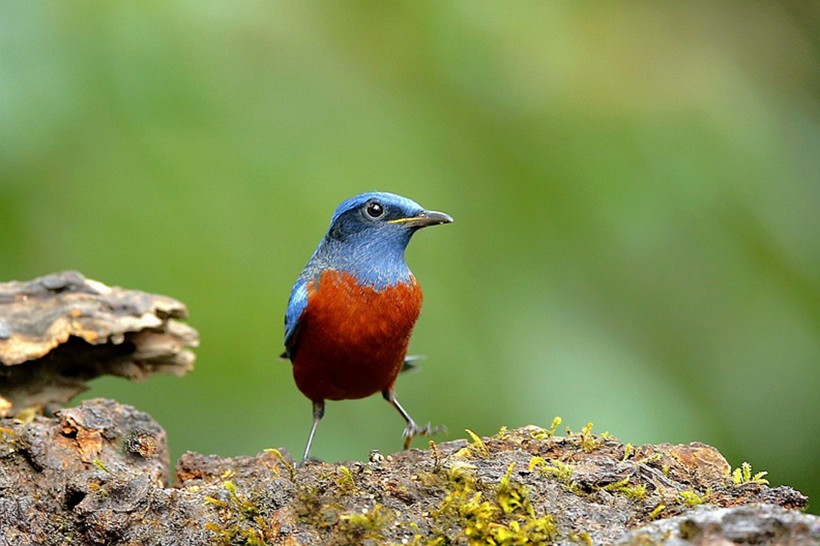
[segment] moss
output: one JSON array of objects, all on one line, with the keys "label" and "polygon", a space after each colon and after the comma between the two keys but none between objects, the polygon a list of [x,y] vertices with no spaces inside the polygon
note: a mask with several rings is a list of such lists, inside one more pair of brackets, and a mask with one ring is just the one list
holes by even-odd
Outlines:
[{"label": "moss", "polygon": [[623,456],[621,460],[622,462],[626,462],[630,457],[634,455],[634,447],[631,443],[627,443],[624,445],[623,452]]},{"label": "moss", "polygon": [[556,459],[548,462],[541,457],[536,456],[531,459],[528,466],[529,471],[531,472],[537,469],[542,473],[553,477],[566,486],[570,486],[572,482],[572,477],[574,473],[574,468],[570,465]]},{"label": "moss", "polygon": [[507,426],[501,426],[499,430],[496,434],[496,437],[503,441],[507,441],[511,439],[511,434],[510,434]]},{"label": "moss", "polygon": [[300,487],[297,491],[294,499],[291,504],[295,514],[300,522],[307,524],[319,530],[326,530],[331,528],[338,523],[340,514],[343,509],[342,505],[337,501],[326,498],[322,496],[322,488],[317,485],[306,485]]},{"label": "moss", "polygon": [[[280,450],[274,448],[270,448],[263,451],[274,456],[280,466],[285,468],[291,481],[294,481],[296,472],[294,465],[288,461],[280,451]],[[277,475],[279,471],[277,466],[274,470]]]},{"label": "moss", "polygon": [[557,459],[547,461],[541,457],[536,456],[531,459],[528,466],[530,472],[537,470],[543,474],[554,478],[568,491],[576,495],[582,495],[581,487],[572,479],[575,471],[574,467]]},{"label": "moss", "polygon": [[341,545],[349,544],[354,545],[369,540],[383,542],[385,529],[395,520],[394,513],[380,504],[375,504],[371,510],[358,513],[340,514],[338,524],[331,537],[331,543]]},{"label": "moss", "polygon": [[601,441],[592,434],[593,423],[590,422],[582,428],[580,435],[580,446],[583,451],[588,453],[593,451],[599,447]]},{"label": "moss", "polygon": [[320,486],[303,487],[298,490],[292,505],[299,520],[309,525],[321,533],[321,543],[330,546],[341,546],[367,544],[383,544],[385,540],[384,532],[395,519],[395,512],[377,502],[371,509],[358,512],[345,511],[344,505],[333,499],[340,499],[351,493],[340,490],[352,484],[352,473],[341,471],[334,480],[345,484],[333,491],[333,495],[322,495]]},{"label": "moss", "polygon": [[467,447],[461,449],[453,455],[456,457],[470,458],[479,457],[481,458],[489,456],[489,449],[482,439],[475,433],[469,429],[466,429],[467,434],[469,435],[472,441]]},{"label": "moss", "polygon": [[646,484],[641,484],[631,485],[629,476],[620,481],[609,484],[603,488],[605,490],[624,494],[628,498],[638,501],[646,499],[647,495],[647,489]]},{"label": "moss", "polygon": [[95,458],[92,462],[93,465],[103,471],[109,474],[113,474],[111,470],[107,468],[107,467],[99,458]]},{"label": "moss", "polygon": [[434,464],[434,471],[439,469],[442,457],[437,445],[433,440],[429,440],[429,446],[431,454],[433,458]]},{"label": "moss", "polygon": [[562,422],[562,418],[560,416],[556,416],[553,420],[550,428],[548,429],[539,428],[530,434],[531,438],[537,440],[545,440],[554,436],[557,429]]},{"label": "moss", "polygon": [[345,465],[341,465],[337,468],[335,482],[340,492],[348,494],[355,493],[357,490],[352,472]]},{"label": "moss", "polygon": [[573,533],[568,536],[569,540],[576,543],[583,544],[587,546],[593,546],[594,542],[590,534],[582,531],[583,532]]},{"label": "moss", "polygon": [[647,520],[651,520],[655,519],[666,509],[666,505],[662,503],[656,506],[647,516]]},{"label": "moss", "polygon": [[747,462],[743,462],[740,467],[739,467],[732,472],[732,480],[734,484],[739,486],[752,483],[762,485],[768,485],[770,482],[763,477],[769,473],[765,471],[758,472],[753,475],[751,465]]},{"label": "moss", "polygon": [[704,501],[702,497],[692,490],[678,492],[677,498],[684,504],[688,506],[696,506],[702,504]]},{"label": "moss", "polygon": [[[264,518],[260,516],[259,510],[253,501],[238,493],[236,486],[230,481],[223,481],[223,487],[227,494],[227,500],[211,497],[205,497],[205,501],[217,509],[219,523],[206,523],[205,528],[217,535],[220,544],[227,546],[239,545],[246,546],[267,546],[266,537],[271,531],[269,524]],[[229,475],[233,473],[225,473]]]},{"label": "moss", "polygon": [[448,468],[447,475],[446,493],[437,510],[431,513],[434,521],[433,536],[426,541],[416,540],[415,543],[427,546],[448,544],[462,537],[470,544],[516,545],[525,544],[541,544],[554,539],[558,534],[552,515],[537,516],[530,500],[526,487],[512,479],[514,464],[510,465],[495,487],[490,492],[481,486],[475,476],[475,466],[460,461]]}]

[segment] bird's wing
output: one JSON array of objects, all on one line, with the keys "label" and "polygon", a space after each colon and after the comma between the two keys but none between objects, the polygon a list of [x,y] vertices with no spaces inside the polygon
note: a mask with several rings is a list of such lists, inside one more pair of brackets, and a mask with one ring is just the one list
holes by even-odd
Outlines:
[{"label": "bird's wing", "polygon": [[406,355],[404,359],[402,367],[399,372],[416,371],[422,369],[417,362],[426,359],[426,355]]},{"label": "bird's wing", "polygon": [[297,333],[300,318],[307,306],[308,300],[308,281],[304,279],[300,278],[293,287],[289,300],[285,316],[285,352],[284,356],[292,360],[296,349],[296,331]]}]

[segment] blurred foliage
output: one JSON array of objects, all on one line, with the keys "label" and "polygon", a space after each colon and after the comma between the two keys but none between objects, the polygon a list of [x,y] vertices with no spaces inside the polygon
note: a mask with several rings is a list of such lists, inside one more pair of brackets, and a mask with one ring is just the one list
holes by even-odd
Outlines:
[{"label": "blurred foliage", "polygon": [[[426,302],[411,351],[428,355],[423,372],[401,377],[398,397],[418,420],[446,424],[455,438],[466,428],[490,435],[502,425],[549,424],[556,414],[577,431],[588,420],[631,443],[701,441],[717,446],[735,466],[746,462],[820,499],[820,395],[820,152],[818,8],[815,2],[578,3],[574,2],[115,2],[6,2],[0,9],[0,279],[23,279],[70,268],[107,283],[172,295],[186,302],[203,339],[196,371],[184,379],[156,378],[135,386],[116,379],[98,381],[88,396],[114,397],[149,412],[167,428],[175,456],[186,449],[232,455],[281,446],[300,454],[310,423],[310,404],[294,388],[288,364],[279,361],[285,303],[292,283],[318,242],[338,201],[372,188],[396,192],[454,216],[457,223],[421,233],[408,249],[408,261],[425,288]],[[387,452],[400,448],[402,419],[377,396],[363,401],[330,403],[313,451],[326,459],[363,458],[372,447]]]}]

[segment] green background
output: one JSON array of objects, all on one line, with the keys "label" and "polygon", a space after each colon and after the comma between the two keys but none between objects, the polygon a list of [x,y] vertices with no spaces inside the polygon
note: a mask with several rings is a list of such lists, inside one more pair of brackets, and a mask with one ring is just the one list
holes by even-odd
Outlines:
[{"label": "green background", "polygon": [[[113,397],[150,413],[167,429],[174,457],[187,449],[224,455],[251,454],[275,445],[300,454],[309,427],[310,405],[293,386],[289,364],[280,361],[282,320],[290,287],[326,229],[332,211],[343,198],[372,189],[392,191],[454,216],[456,223],[423,231],[411,243],[407,259],[425,290],[425,305],[410,351],[427,355],[422,372],[400,378],[398,397],[418,421],[448,425],[450,438],[463,437],[465,427],[489,436],[502,425],[549,424],[557,414],[576,431],[589,421],[630,443],[703,441],[719,448],[734,467],[746,460],[772,480],[820,497],[820,213],[820,70],[818,10],[815,2],[239,2],[6,2],[0,8],[0,279],[23,279],[72,268],[102,282],[174,296],[187,304],[202,341],[195,372],[184,378],[157,377],[136,385],[117,379],[98,380],[87,395]],[[402,420],[379,396],[362,401],[330,403],[314,445],[314,455],[330,460],[365,457],[373,447],[388,453],[401,447]]]}]

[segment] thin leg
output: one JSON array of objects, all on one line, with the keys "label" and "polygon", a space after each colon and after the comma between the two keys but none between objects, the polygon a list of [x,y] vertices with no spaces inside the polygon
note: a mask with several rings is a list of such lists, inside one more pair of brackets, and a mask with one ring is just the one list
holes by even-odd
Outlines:
[{"label": "thin leg", "polygon": [[324,414],[325,409],[324,405],[324,401],[313,401],[313,421],[312,425],[302,460],[302,464],[309,460],[311,447],[317,427]]},{"label": "thin leg", "polygon": [[419,427],[405,409],[401,405],[396,398],[391,388],[382,392],[383,397],[394,407],[395,407],[405,420],[407,425],[403,433],[404,440],[404,450],[408,449],[412,440],[416,436],[428,436],[442,432],[443,427],[432,427],[429,422],[425,427]]}]

